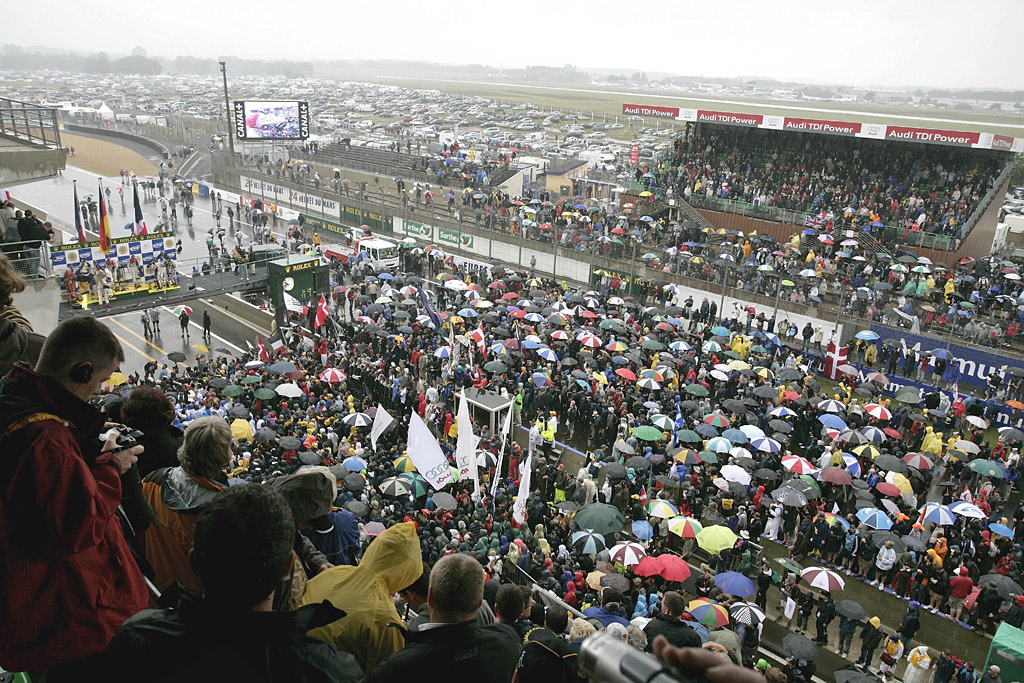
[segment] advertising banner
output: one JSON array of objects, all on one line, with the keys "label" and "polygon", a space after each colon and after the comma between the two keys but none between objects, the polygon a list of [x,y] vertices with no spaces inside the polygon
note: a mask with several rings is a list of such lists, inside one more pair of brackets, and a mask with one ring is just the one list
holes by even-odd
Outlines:
[{"label": "advertising banner", "polygon": [[679,117],[679,108],[664,107],[649,105],[623,104],[622,110],[622,114],[636,116],[675,119]]},{"label": "advertising banner", "polygon": [[459,232],[447,228],[437,227],[437,242],[447,244],[458,246],[467,249],[472,249],[474,245],[474,236],[467,234],[461,234],[461,244]]},{"label": "advertising banner", "polygon": [[861,123],[856,123],[822,120],[795,118],[786,117],[784,120],[784,129],[789,130],[794,130],[818,133],[824,133],[849,136],[857,136],[861,131]]},{"label": "advertising banner", "polygon": [[697,110],[697,122],[705,122],[754,127],[761,126],[765,116],[758,114],[750,114],[734,113],[715,111]]},{"label": "advertising banner", "polygon": [[888,126],[885,139],[898,140],[967,147],[979,144],[980,133],[976,132],[955,131],[898,126]]},{"label": "advertising banner", "polygon": [[309,110],[308,103],[303,101],[235,101],[233,117],[236,138],[240,140],[288,140],[305,139],[309,137]]},{"label": "advertising banner", "polygon": [[[983,388],[987,383],[987,377],[992,369],[1000,369],[1010,364],[1007,359],[999,355],[954,343],[951,343],[948,348],[953,357],[949,364],[959,370],[959,377],[951,377],[960,383],[961,387],[965,384]],[[917,335],[873,323],[870,329],[880,335],[880,341],[892,339],[903,340],[909,349],[918,345],[920,350],[925,352],[946,348],[946,344],[934,338]]]},{"label": "advertising banner", "polygon": [[633,144],[630,149],[630,164],[634,166],[638,164],[639,160],[639,144]]}]

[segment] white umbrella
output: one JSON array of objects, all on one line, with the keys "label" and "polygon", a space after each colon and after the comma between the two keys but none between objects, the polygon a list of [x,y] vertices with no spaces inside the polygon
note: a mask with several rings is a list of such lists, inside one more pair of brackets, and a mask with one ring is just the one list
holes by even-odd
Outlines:
[{"label": "white umbrella", "polygon": [[756,426],[747,424],[749,425],[742,425],[738,428],[751,440],[759,437],[765,437],[765,432]]},{"label": "white umbrella", "polygon": [[948,506],[951,511],[958,515],[969,518],[984,519],[987,515],[978,507],[965,501],[959,501],[953,503]]},{"label": "white umbrella", "polygon": [[610,549],[610,556],[613,562],[617,562],[627,566],[633,566],[640,563],[643,558],[647,556],[646,552],[643,547],[636,543],[627,541],[618,543]]},{"label": "white umbrella", "polygon": [[286,383],[278,386],[275,390],[278,395],[295,398],[301,396],[303,392],[297,384],[291,383]]},{"label": "white umbrella", "polygon": [[741,467],[737,465],[733,465],[729,464],[722,467],[720,471],[722,477],[731,482],[736,482],[746,486],[750,484],[751,480],[751,475]]},{"label": "white umbrella", "polygon": [[845,582],[839,574],[831,570],[820,567],[811,567],[804,569],[801,573],[801,579],[807,581],[810,586],[819,588],[823,590],[831,591],[842,590],[845,586]]}]

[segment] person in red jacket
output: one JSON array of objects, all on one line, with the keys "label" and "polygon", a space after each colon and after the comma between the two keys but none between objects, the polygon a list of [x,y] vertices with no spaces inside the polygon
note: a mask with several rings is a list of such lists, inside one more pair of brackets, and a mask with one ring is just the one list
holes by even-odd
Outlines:
[{"label": "person in red jacket", "polygon": [[968,567],[961,567],[958,575],[949,580],[950,592],[950,613],[950,617],[955,620],[959,620],[966,599],[974,588],[974,583],[969,574]]},{"label": "person in red jacket", "polygon": [[121,477],[137,459],[141,446],[115,452],[115,439],[99,440],[105,422],[102,414],[88,402],[124,359],[122,348],[112,332],[95,318],[77,315],[64,321],[50,334],[42,348],[35,372],[23,366],[15,366],[0,383],[0,520],[0,544],[4,555],[0,570],[0,666],[10,671],[29,671],[32,680],[101,680],[104,670],[97,660],[123,622],[149,604],[145,582],[124,538],[117,508],[121,501]]}]

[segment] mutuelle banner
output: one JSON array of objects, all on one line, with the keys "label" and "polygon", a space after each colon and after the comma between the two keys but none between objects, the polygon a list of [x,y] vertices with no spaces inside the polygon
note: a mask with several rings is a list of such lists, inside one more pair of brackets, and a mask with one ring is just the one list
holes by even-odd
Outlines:
[{"label": "mutuelle banner", "polygon": [[175,243],[176,239],[172,232],[110,239],[111,249],[105,254],[101,251],[99,241],[81,243],[75,242],[51,247],[51,262],[60,273],[65,266],[78,267],[81,262],[100,263],[107,260],[122,262],[129,261],[134,257],[144,265],[164,255],[176,260],[177,254]]},{"label": "mutuelle banner", "polygon": [[908,349],[917,346],[921,352],[929,352],[947,348],[952,355],[949,365],[950,369],[944,379],[948,382],[959,382],[960,386],[967,384],[976,387],[985,387],[989,373],[993,369],[999,370],[1008,366],[1019,365],[1013,360],[993,352],[989,352],[955,343],[945,343],[933,337],[915,334],[878,324],[872,324],[870,329],[881,337],[877,343],[881,344],[889,340],[903,341]]}]

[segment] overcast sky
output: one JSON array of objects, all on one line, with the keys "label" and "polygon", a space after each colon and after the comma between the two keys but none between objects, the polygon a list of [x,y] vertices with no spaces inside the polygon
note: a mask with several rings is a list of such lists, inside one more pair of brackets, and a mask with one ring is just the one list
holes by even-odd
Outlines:
[{"label": "overcast sky", "polygon": [[39,2],[9,2],[4,10],[4,24],[23,28],[8,34],[3,42],[39,44],[82,51],[126,53],[139,44],[151,55],[307,59],[349,58],[423,60],[460,64],[483,63],[507,67],[534,65],[621,68],[704,76],[754,76],[851,85],[918,85],[1024,88],[1024,67],[1017,48],[1024,21],[1024,2],[1017,0],[825,0],[732,0],[728,2],[591,0],[522,0],[498,3],[462,0],[423,2],[404,0],[282,2],[278,0],[249,0],[243,3],[178,0],[171,4],[131,2],[85,6],[78,0],[43,0]]}]

